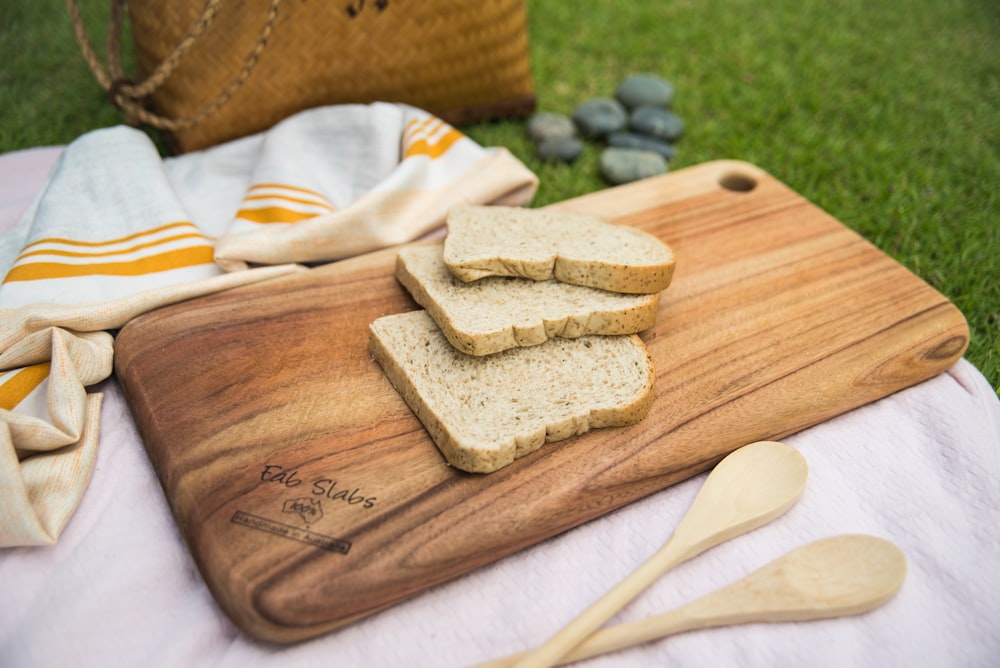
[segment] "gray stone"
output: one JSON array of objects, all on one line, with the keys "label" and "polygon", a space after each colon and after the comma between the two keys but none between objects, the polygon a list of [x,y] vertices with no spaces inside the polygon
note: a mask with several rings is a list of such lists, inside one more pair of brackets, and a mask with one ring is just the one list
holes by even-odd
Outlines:
[{"label": "gray stone", "polygon": [[554,162],[572,163],[582,152],[584,148],[583,142],[573,137],[553,137],[539,142],[536,146],[536,154],[543,160]]},{"label": "gray stone", "polygon": [[674,88],[671,83],[655,75],[649,74],[638,74],[628,78],[621,83],[616,91],[616,97],[626,108],[633,109],[645,105],[651,105],[666,108],[671,106],[674,96]]},{"label": "gray stone", "polygon": [[675,150],[672,145],[664,141],[645,135],[627,132],[613,133],[606,138],[607,145],[612,147],[627,148],[646,150],[658,153],[667,161],[672,161],[675,157]]},{"label": "gray stone", "polygon": [[580,132],[584,137],[592,139],[601,138],[613,132],[619,131],[625,128],[628,122],[628,113],[622,104],[613,98],[594,98],[583,103],[574,110],[572,118]]},{"label": "gray stone", "polygon": [[637,108],[631,113],[629,123],[630,128],[633,132],[657,138],[667,142],[674,142],[683,135],[684,125],[681,119],[671,111],[655,106],[646,105]]},{"label": "gray stone", "polygon": [[576,128],[572,120],[566,115],[550,112],[541,112],[532,116],[527,123],[527,132],[532,141],[539,142],[553,138],[559,138],[574,137],[576,133]]},{"label": "gray stone", "polygon": [[609,147],[603,150],[600,157],[599,166],[601,174],[605,180],[614,185],[622,184],[665,173],[669,170],[663,156],[655,152],[626,148]]}]

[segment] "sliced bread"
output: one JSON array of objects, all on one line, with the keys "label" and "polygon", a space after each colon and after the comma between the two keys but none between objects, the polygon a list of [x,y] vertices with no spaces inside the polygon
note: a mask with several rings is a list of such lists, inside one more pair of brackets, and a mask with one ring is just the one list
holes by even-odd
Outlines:
[{"label": "sliced bread", "polygon": [[512,207],[470,205],[452,208],[447,217],[447,235],[444,242],[444,262],[460,280],[468,282],[491,276],[515,276],[536,280],[556,279],[563,282],[618,292],[638,294],[656,293],[666,288],[672,279],[676,259],[671,249],[656,237],[638,229],[612,224],[599,217],[587,214]]},{"label": "sliced bread", "polygon": [[451,273],[442,260],[442,244],[401,247],[397,256],[395,276],[417,302],[427,310],[451,344],[464,353],[475,355],[485,355],[520,346],[536,345],[555,337],[575,338],[586,335],[623,335],[643,331],[655,323],[660,294],[637,295],[612,292],[550,280],[544,281],[506,277],[490,277],[466,284]]},{"label": "sliced bread", "polygon": [[482,357],[463,354],[448,342],[426,310],[383,316],[370,325],[370,351],[388,378],[423,425],[449,464],[469,472],[492,472],[547,443],[600,427],[629,425],[640,421],[651,410],[654,373],[651,359],[639,335],[615,336],[590,336],[573,339],[557,338],[536,346],[516,348]]}]

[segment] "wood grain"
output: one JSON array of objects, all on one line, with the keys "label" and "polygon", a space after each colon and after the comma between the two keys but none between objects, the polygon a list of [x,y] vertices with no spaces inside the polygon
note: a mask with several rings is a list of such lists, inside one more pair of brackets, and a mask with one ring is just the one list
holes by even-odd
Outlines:
[{"label": "wood grain", "polygon": [[380,315],[418,308],[392,276],[396,249],[388,249],[274,281],[186,302],[144,315],[123,327],[116,340],[116,370],[171,508],[208,586],[233,620],[252,636],[278,642],[292,642],[332,630],[710,468],[728,453],[750,442],[780,438],[938,374],[959,359],[969,342],[963,315],[939,293],[823,211],[751,164],[721,160],[564,202],[558,208],[589,212],[649,231],[668,242],[679,257],[674,280],[662,297],[656,325],[643,335],[657,368],[656,397],[650,416],[634,427],[601,430],[549,445],[495,473],[475,476],[448,467],[420,425],[368,354],[368,324]]}]

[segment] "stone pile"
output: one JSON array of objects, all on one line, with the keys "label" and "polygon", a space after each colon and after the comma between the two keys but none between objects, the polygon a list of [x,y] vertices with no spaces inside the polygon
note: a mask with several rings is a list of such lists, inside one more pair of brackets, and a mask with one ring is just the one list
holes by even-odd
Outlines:
[{"label": "stone pile", "polygon": [[583,152],[586,140],[603,145],[599,161],[600,174],[613,186],[668,172],[668,163],[675,158],[674,145],[684,133],[684,123],[672,110],[674,88],[670,82],[651,74],[638,74],[625,79],[616,89],[614,97],[599,97],[588,100],[576,107],[571,117],[553,112],[540,112],[528,119],[527,130],[539,158],[548,161],[571,163]]}]

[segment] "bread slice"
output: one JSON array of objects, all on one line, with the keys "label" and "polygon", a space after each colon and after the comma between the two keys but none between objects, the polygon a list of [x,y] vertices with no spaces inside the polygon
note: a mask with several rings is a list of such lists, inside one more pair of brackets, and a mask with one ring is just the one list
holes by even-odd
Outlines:
[{"label": "bread slice", "polygon": [[555,279],[567,283],[632,294],[652,294],[665,289],[672,280],[676,257],[669,247],[653,235],[634,228],[612,224],[599,217],[580,213],[496,206],[460,206],[452,209],[447,216],[447,235],[444,242],[444,262],[461,281],[469,282],[489,276],[517,276],[535,280]]},{"label": "bread slice", "polygon": [[370,325],[370,353],[423,425],[447,461],[455,467],[471,472],[490,473],[541,447],[545,442],[563,439],[598,427],[630,425],[644,418],[652,407],[654,374],[651,359],[640,336],[590,336],[573,339],[557,338],[536,346],[516,348],[480,358],[462,353],[449,343],[425,310],[382,316]]},{"label": "bread slice", "polygon": [[489,277],[470,283],[464,283],[454,276],[443,262],[441,243],[400,248],[397,256],[395,276],[435,321],[451,344],[466,354],[485,355],[520,346],[537,345],[553,337],[575,338],[586,335],[620,335],[636,333],[652,326],[656,318],[660,294],[644,295],[622,294],[550,280],[544,281],[506,277]]}]

